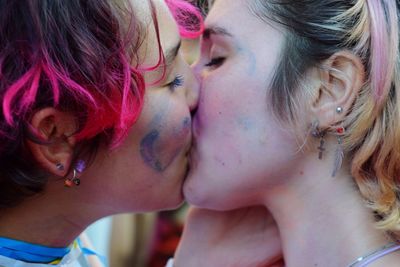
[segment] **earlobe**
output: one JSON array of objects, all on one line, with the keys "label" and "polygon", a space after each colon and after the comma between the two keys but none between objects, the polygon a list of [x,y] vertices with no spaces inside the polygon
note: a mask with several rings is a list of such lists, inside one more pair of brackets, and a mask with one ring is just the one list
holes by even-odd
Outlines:
[{"label": "earlobe", "polygon": [[34,114],[31,120],[30,126],[34,135],[43,142],[38,142],[31,140],[26,141],[29,148],[33,156],[40,166],[50,173],[56,176],[63,176],[67,175],[73,156],[74,149],[76,142],[74,135],[73,135],[77,128],[75,119],[73,115],[59,111],[54,108],[46,108],[38,111]]},{"label": "earlobe", "polygon": [[321,127],[329,127],[343,121],[346,116],[347,115],[364,84],[365,75],[363,63],[359,57],[347,51],[342,51],[336,53],[324,62],[323,66],[319,71],[319,80],[320,80],[317,97],[314,100],[312,107],[312,112],[319,122]]}]

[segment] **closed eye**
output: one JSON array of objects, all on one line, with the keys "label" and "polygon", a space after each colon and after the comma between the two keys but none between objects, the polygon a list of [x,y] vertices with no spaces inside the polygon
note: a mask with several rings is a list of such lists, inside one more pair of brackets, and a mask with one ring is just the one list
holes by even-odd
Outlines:
[{"label": "closed eye", "polygon": [[207,67],[218,67],[224,63],[225,59],[224,57],[216,57],[218,58],[214,58],[208,63],[204,65]]},{"label": "closed eye", "polygon": [[177,88],[181,86],[183,86],[184,82],[184,77],[181,75],[177,75],[172,82],[168,83],[167,85],[171,91],[173,91]]}]

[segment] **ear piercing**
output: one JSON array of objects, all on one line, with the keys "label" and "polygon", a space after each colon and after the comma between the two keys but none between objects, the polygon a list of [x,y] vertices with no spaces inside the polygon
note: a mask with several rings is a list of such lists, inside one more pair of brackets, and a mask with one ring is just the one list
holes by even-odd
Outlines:
[{"label": "ear piercing", "polygon": [[324,139],[326,131],[321,131],[318,126],[320,126],[319,125],[318,121],[315,121],[312,125],[312,131],[311,133],[313,137],[321,139],[320,140],[320,144],[318,148],[319,152],[319,154],[318,158],[321,160],[323,156],[323,152],[325,151],[324,144],[325,146],[325,139]]},{"label": "ear piercing", "polygon": [[341,126],[337,128],[335,134],[337,138],[337,145],[336,149],[335,154],[334,168],[332,173],[332,177],[335,177],[337,173],[341,167],[343,162],[344,157],[343,142],[343,136],[345,133],[345,128],[342,126]]},{"label": "ear piercing", "polygon": [[339,114],[341,114],[343,112],[343,108],[339,106],[336,108],[336,113]]},{"label": "ear piercing", "polygon": [[57,170],[62,171],[64,170],[64,165],[60,163],[57,163],[56,166]]},{"label": "ear piercing", "polygon": [[[332,131],[333,130],[326,131],[328,130],[320,130],[318,121],[316,121],[312,124],[311,129],[311,135],[315,138],[319,138],[320,140],[320,144],[318,148],[319,152],[318,157],[321,160],[323,156],[323,152],[326,150],[324,146],[325,142],[324,138],[327,132],[332,134],[336,136],[337,138],[337,142],[338,142],[335,153],[335,157],[334,168],[332,173],[332,177],[336,176],[336,175],[340,168],[341,168],[344,156],[343,145],[343,137],[345,133],[345,128],[342,126],[336,128]],[[339,114],[343,113],[344,109],[342,107],[338,106],[336,109],[336,113]]]},{"label": "ear piercing", "polygon": [[71,178],[66,178],[64,182],[64,185],[67,187],[71,187],[74,185],[79,186],[81,182],[79,178],[81,174],[86,168],[86,164],[84,160],[78,160],[73,170],[73,174]]}]

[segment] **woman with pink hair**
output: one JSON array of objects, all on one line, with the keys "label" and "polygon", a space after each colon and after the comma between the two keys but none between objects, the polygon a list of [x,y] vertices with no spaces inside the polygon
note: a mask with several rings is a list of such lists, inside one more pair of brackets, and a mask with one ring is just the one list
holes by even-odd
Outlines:
[{"label": "woman with pink hair", "polygon": [[0,234],[0,266],[89,266],[84,256],[92,253],[73,240],[90,224],[101,217],[124,212],[142,212],[175,208],[183,202],[182,183],[187,171],[187,156],[191,143],[191,111],[197,107],[198,84],[180,52],[180,36],[195,37],[202,32],[202,17],[195,8],[180,0],[119,1],[115,0],[9,0],[0,2]]},{"label": "woman with pink hair", "polygon": [[[245,220],[249,213],[242,212],[241,216],[224,213],[211,212],[195,210],[190,214],[180,249],[176,255],[176,267],[180,267],[179,256],[187,254],[188,245],[195,239],[216,247],[233,234],[215,235],[214,230],[240,227],[243,238],[238,238],[237,247],[253,246],[257,254],[242,258],[243,262],[254,259],[251,265],[237,262],[238,266],[263,266],[257,260],[267,239],[257,234],[269,220],[265,208],[270,211],[278,225],[286,267],[400,266],[400,98],[399,1],[391,0],[236,0],[216,0],[206,20],[200,60],[194,67],[201,80],[201,92],[197,112],[194,117],[194,147],[191,154],[191,170],[184,186],[184,193],[190,203],[203,208],[225,211],[252,206],[262,206],[265,216],[250,215],[255,220]],[[222,222],[229,223],[226,228],[221,227]],[[235,254],[233,250],[223,255]]]}]

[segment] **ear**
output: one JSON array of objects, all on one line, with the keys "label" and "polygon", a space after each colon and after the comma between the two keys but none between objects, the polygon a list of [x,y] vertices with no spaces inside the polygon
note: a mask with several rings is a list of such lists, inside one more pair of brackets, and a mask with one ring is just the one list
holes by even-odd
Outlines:
[{"label": "ear", "polygon": [[31,127],[34,132],[44,142],[40,143],[29,140],[28,139],[27,144],[32,154],[38,163],[45,169],[52,174],[58,176],[63,176],[67,175],[73,156],[74,148],[76,143],[76,139],[73,135],[77,128],[75,117],[67,113],[59,111],[54,108],[45,108],[36,112],[31,119]]},{"label": "ear", "polygon": [[[318,119],[320,128],[327,128],[344,120],[352,106],[364,83],[365,75],[364,67],[360,58],[348,51],[342,51],[334,54],[329,59],[325,61],[321,69],[318,70],[318,79],[321,81],[318,83],[318,92],[314,96],[311,110],[313,117]],[[338,107],[344,110],[340,113],[336,112]]]}]

